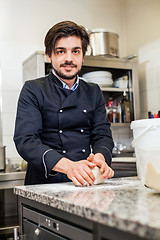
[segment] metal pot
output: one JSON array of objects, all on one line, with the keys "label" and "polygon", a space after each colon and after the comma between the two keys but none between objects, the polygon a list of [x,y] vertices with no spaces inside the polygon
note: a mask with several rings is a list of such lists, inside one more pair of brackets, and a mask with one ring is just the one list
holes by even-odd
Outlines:
[{"label": "metal pot", "polygon": [[5,168],[5,146],[0,146],[0,171],[4,170],[3,171],[6,169]]},{"label": "metal pot", "polygon": [[102,55],[106,55],[114,57],[119,57],[119,51],[118,40],[119,36],[117,33],[111,32],[103,32],[105,31],[98,32],[94,31],[96,32],[92,32],[88,35],[90,35],[90,43],[92,54],[93,56]]}]

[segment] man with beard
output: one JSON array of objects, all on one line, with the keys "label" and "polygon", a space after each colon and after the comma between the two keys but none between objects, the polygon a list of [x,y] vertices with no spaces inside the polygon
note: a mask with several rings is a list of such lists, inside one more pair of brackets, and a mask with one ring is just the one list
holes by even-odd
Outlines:
[{"label": "man with beard", "polygon": [[40,184],[73,181],[76,186],[88,186],[94,183],[95,178],[91,170],[94,166],[98,166],[102,174],[102,178],[106,179],[111,177],[115,174],[110,167],[111,163],[113,145],[113,141],[109,123],[106,117],[105,104],[101,90],[97,84],[87,83],[77,75],[81,69],[82,65],[89,41],[89,37],[84,27],[78,25],[70,21],[63,21],[53,26],[46,35],[45,40],[45,51],[49,58],[53,68],[51,73],[44,77],[34,80],[26,81],[21,91],[18,104],[14,139],[17,150],[23,159],[28,162],[25,183],[26,185],[31,184]]}]

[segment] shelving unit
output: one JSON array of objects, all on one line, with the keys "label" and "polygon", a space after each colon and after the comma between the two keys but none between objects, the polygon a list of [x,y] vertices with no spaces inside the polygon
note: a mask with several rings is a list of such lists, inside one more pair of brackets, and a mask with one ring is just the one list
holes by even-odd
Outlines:
[{"label": "shelving unit", "polygon": [[128,76],[128,88],[103,87],[102,85],[101,89],[104,94],[105,99],[109,98],[109,96],[113,96],[111,97],[116,98],[122,99],[124,90],[128,95],[128,97],[131,103],[132,120],[140,119],[140,115],[139,94],[139,87],[138,78],[137,65],[137,61],[136,59],[132,59],[128,60],[124,59],[110,57],[100,56],[86,56],[84,62],[82,69],[80,73],[80,76],[88,72],[97,71],[107,71],[111,72],[113,80],[114,81],[118,78],[123,76],[126,75]]}]

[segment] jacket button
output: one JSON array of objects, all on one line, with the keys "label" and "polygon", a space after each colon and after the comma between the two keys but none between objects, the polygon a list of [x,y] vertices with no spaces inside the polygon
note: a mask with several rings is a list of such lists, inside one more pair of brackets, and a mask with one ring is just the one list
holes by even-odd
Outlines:
[{"label": "jacket button", "polygon": [[60,109],[59,112],[62,113],[63,111],[64,110]]},{"label": "jacket button", "polygon": [[61,151],[65,154],[66,152],[66,150]]},{"label": "jacket button", "polygon": [[83,129],[80,130],[82,134],[84,131]]},{"label": "jacket button", "polygon": [[84,154],[86,150],[84,149],[82,149],[82,151]]},{"label": "jacket button", "polygon": [[60,130],[59,129],[59,133],[62,133],[64,131]]},{"label": "jacket button", "polygon": [[86,113],[87,111],[88,110],[84,109],[83,112]]}]

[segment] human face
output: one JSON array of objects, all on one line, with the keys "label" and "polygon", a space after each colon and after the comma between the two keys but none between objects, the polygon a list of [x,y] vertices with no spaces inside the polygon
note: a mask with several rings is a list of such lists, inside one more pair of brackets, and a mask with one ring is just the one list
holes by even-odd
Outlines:
[{"label": "human face", "polygon": [[83,61],[82,42],[80,38],[76,36],[72,36],[68,37],[63,37],[58,40],[57,41],[55,45],[55,51],[52,51],[52,54],[50,58],[53,68],[60,79],[68,84],[69,83],[73,83],[73,85],[76,78],[76,77],[82,66]]}]

